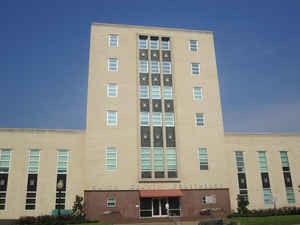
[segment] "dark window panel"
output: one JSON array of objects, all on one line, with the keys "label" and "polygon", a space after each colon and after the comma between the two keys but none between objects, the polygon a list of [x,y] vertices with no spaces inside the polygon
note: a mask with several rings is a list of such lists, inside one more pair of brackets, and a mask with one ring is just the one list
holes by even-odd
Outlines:
[{"label": "dark window panel", "polygon": [[168,171],[168,178],[177,178],[177,171]]},{"label": "dark window panel", "polygon": [[65,209],[65,205],[63,204],[59,205],[61,204],[56,204],[55,208],[58,209]]},{"label": "dark window panel", "polygon": [[27,190],[28,191],[37,191],[37,184],[38,174],[28,174]]},{"label": "dark window panel", "polygon": [[152,217],[152,211],[148,210],[146,211],[140,211],[140,217]]},{"label": "dark window panel", "polygon": [[170,74],[167,74],[163,75],[164,86],[172,86],[172,75]]},{"label": "dark window panel", "polygon": [[5,198],[1,199],[0,200],[0,204],[5,204],[6,200]]},{"label": "dark window panel", "polygon": [[141,99],[140,102],[140,108],[141,112],[149,112],[149,107],[150,109],[149,104],[149,99]]},{"label": "dark window panel", "polygon": [[[57,174],[57,184],[59,181],[60,180],[64,181],[63,182],[63,189],[62,187],[61,191],[66,191],[66,183],[67,175],[65,174]],[[57,187],[56,191],[59,191]]]},{"label": "dark window panel", "polygon": [[0,210],[5,210],[5,204],[0,204]]},{"label": "dark window panel", "polygon": [[162,112],[161,100],[159,99],[153,99],[152,102],[152,111],[155,112]]},{"label": "dark window panel", "polygon": [[160,57],[159,50],[151,50],[151,60],[154,61],[159,61]]},{"label": "dark window panel", "polygon": [[270,184],[269,177],[268,173],[261,173],[261,177],[263,186],[263,188],[270,188]]},{"label": "dark window panel", "polygon": [[36,200],[37,199],[26,199],[26,204],[35,204]]},{"label": "dark window panel", "polygon": [[171,61],[171,52],[166,50],[165,50],[163,51],[162,52],[162,60],[165,61]]},{"label": "dark window panel", "polygon": [[168,198],[169,205],[169,209],[179,209],[180,207],[180,202],[178,197],[170,197],[172,198]]},{"label": "dark window panel", "polygon": [[144,171],[142,172],[141,173],[141,178],[152,178],[152,171]]},{"label": "dark window panel", "polygon": [[62,197],[60,198],[65,198],[65,193],[61,192],[62,193],[57,192],[56,194],[56,198]]},{"label": "dark window panel", "polygon": [[292,180],[290,172],[284,172],[284,176],[285,186],[288,187],[292,187],[293,185],[292,184]]},{"label": "dark window panel", "polygon": [[200,170],[208,170],[208,165],[204,165],[200,164]]},{"label": "dark window panel", "polygon": [[0,174],[0,191],[7,191],[7,184],[8,178],[8,174]]},{"label": "dark window panel", "polygon": [[147,40],[149,38],[145,35],[139,35],[139,39],[142,39]]},{"label": "dark window panel", "polygon": [[283,171],[290,171],[290,168],[288,167],[283,167],[283,169],[282,167]]},{"label": "dark window panel", "polygon": [[65,198],[59,198],[61,199],[57,198],[56,200],[56,204],[64,204],[65,202]]},{"label": "dark window panel", "polygon": [[35,209],[35,205],[26,205],[25,208],[27,210],[34,210]]},{"label": "dark window panel", "polygon": [[240,194],[248,194],[248,191],[246,190],[240,190]]},{"label": "dark window panel", "polygon": [[150,147],[151,138],[150,137],[150,127],[144,126],[142,126],[141,129],[141,146],[144,147]]},{"label": "dark window panel", "polygon": [[139,52],[139,59],[142,60],[148,60],[148,50],[146,49],[140,49]]},{"label": "dark window panel", "polygon": [[29,198],[33,198],[36,197],[36,193],[27,193],[26,195],[27,199],[29,196]]},{"label": "dark window panel", "polygon": [[153,127],[153,137],[154,147],[163,147],[163,140],[162,127]]},{"label": "dark window panel", "polygon": [[140,85],[149,85],[149,74],[145,73],[140,73]]},{"label": "dark window panel", "polygon": [[174,107],[173,100],[165,100],[164,102],[165,112],[174,112]]},{"label": "dark window panel", "polygon": [[6,197],[6,193],[0,193],[0,198],[5,198]]},{"label": "dark window panel", "polygon": [[166,127],[166,146],[169,147],[176,147],[175,132],[175,127]]},{"label": "dark window panel", "polygon": [[164,178],[165,176],[163,171],[156,171],[155,174],[155,178]]},{"label": "dark window panel", "polygon": [[239,188],[242,189],[247,189],[247,186],[246,177],[245,173],[240,173],[238,174],[238,178]]},{"label": "dark window panel", "polygon": [[161,84],[160,79],[160,74],[153,74],[151,75],[152,81],[152,85],[160,85]]}]

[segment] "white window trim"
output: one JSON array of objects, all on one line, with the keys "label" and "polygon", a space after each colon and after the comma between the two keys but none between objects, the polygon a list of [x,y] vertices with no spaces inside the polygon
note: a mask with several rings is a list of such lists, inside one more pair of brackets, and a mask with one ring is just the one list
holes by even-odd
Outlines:
[{"label": "white window trim", "polygon": [[[68,149],[56,149],[56,157],[57,163],[56,174],[64,174],[68,175],[69,169],[70,155],[70,150]],[[58,173],[59,164],[58,166],[59,159],[59,155],[58,152],[62,150],[67,150],[68,154],[67,167],[67,171],[62,173],[60,173],[62,172]]]},{"label": "white window trim", "polygon": [[[160,73],[160,62],[158,61],[152,61],[154,60],[150,61],[150,67],[151,73]],[[153,63],[157,63],[158,65],[157,64],[158,68],[157,67],[158,71],[153,71],[152,69],[152,65]]]},{"label": "white window trim", "polygon": [[[147,73],[149,72],[149,64],[147,60],[139,60],[139,73]],[[146,71],[141,71],[140,68],[141,68],[140,65],[141,61],[146,62],[147,66],[147,71],[145,72]]]},{"label": "white window trim", "polygon": [[[162,73],[165,74],[172,74],[172,66],[171,62],[165,61],[163,61],[162,64]],[[164,63],[169,64],[170,70],[168,73],[165,72],[163,66]]]},{"label": "white window trim", "polygon": [[[201,87],[193,87],[193,100],[198,101],[202,101],[203,99],[203,88]],[[200,99],[196,99],[195,96],[195,88],[200,88],[201,92],[200,90]]]},{"label": "white window trim", "polygon": [[197,122],[197,114],[199,113],[195,113],[195,123],[196,127],[205,127],[206,125],[206,119],[204,113],[200,113],[198,114],[202,114],[203,118],[203,125],[198,125]]},{"label": "white window trim", "polygon": [[[195,62],[191,63],[191,74],[197,76],[201,74],[200,67],[200,63],[196,63]],[[198,72],[200,73],[193,73],[193,64],[197,64],[198,66]]]},{"label": "white window trim", "polygon": [[[117,34],[109,34],[108,37],[108,46],[111,47],[119,47],[119,35]],[[117,36],[117,46],[111,46],[110,44],[111,36]]]},{"label": "white window trim", "polygon": [[[108,59],[107,63],[108,61],[107,67],[108,65],[108,72],[114,72],[118,72],[119,66],[118,67],[119,61],[117,58],[108,58]],[[110,65],[109,67],[110,63],[110,59],[116,59],[116,70],[114,71],[115,70],[110,70]]]},{"label": "white window trim", "polygon": [[[152,112],[151,121],[152,126],[154,127],[158,127],[162,126],[163,123],[162,118],[163,117],[162,112]],[[160,117],[160,124],[158,125],[155,124],[155,126],[153,120],[153,115],[156,114],[158,115],[159,113]]]},{"label": "white window trim", "polygon": [[[2,151],[4,150],[8,150],[9,149],[10,151],[10,157],[8,169],[8,172],[0,172],[2,174],[8,174],[9,175],[11,170],[11,166],[12,156],[12,151],[13,153],[12,148],[2,148],[0,150],[0,157],[2,155]],[[8,186],[8,184],[6,185]],[[8,187],[7,188],[8,191]],[[4,209],[3,211],[5,211]]]},{"label": "white window trim", "polygon": [[[161,40],[161,46],[161,50],[166,51],[170,50],[170,40],[166,41]],[[163,44],[162,43],[164,42],[168,43],[168,48],[167,49],[163,49]]]},{"label": "white window trim", "polygon": [[[116,171],[118,167],[118,152],[116,147],[111,146],[107,146],[105,152],[105,171],[112,172]],[[115,165],[116,165],[115,169],[111,170],[107,169],[108,164],[107,163],[107,158],[108,160],[107,156],[107,152],[108,148],[114,148],[115,150],[116,155],[115,160]]]},{"label": "white window trim", "polygon": [[[148,39],[138,39],[138,48],[141,49],[148,49]],[[146,48],[140,48],[140,40],[146,40]]]},{"label": "white window trim", "polygon": [[[114,98],[118,97],[118,85],[115,83],[111,83],[107,84],[107,97],[111,97]],[[109,93],[109,85],[116,85],[116,96],[110,96]]]},{"label": "white window trim", "polygon": [[33,174],[39,174],[37,175],[39,175],[40,170],[40,166],[41,154],[41,150],[39,149],[29,149],[28,154],[28,161],[27,174],[32,174],[32,173],[29,172],[30,164],[30,154],[31,150],[39,150],[39,154],[38,167],[38,172]]},{"label": "white window trim", "polygon": [[[118,113],[119,112],[110,110],[105,112],[107,112],[106,123],[106,125],[110,127],[114,127],[118,125]],[[116,123],[114,124],[109,124],[108,116],[109,112],[116,112]]]},{"label": "white window trim", "polygon": [[[155,40],[151,40],[151,36],[149,40],[150,49],[153,50],[159,50],[160,48],[160,43],[159,39]],[[152,48],[151,43],[152,41],[156,41],[157,43],[157,48]]]},{"label": "white window trim", "polygon": [[[199,48],[198,44],[198,40],[189,40],[189,48],[190,52],[198,52],[198,46]],[[196,51],[192,51],[191,46],[191,41],[196,41]]]},{"label": "white window trim", "polygon": [[[140,112],[140,122],[140,126],[150,126],[150,113],[149,112]],[[141,121],[142,116],[141,115],[144,113],[146,114],[147,113],[147,119],[148,117],[147,124],[147,125],[142,124],[142,119]]]},{"label": "white window trim", "polygon": [[[116,199],[112,197],[110,197],[106,199],[106,207],[109,208],[115,208],[116,206]],[[114,206],[109,206],[108,203],[109,199],[113,199],[114,201]]]}]

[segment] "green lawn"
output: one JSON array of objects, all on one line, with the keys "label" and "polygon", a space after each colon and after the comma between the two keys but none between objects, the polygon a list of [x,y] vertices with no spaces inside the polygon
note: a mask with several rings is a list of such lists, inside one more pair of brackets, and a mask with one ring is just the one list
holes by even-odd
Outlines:
[{"label": "green lawn", "polygon": [[289,225],[300,224],[300,215],[291,215],[287,216],[279,216],[261,217],[245,217],[233,218],[229,220],[241,222],[239,223],[242,225]]}]

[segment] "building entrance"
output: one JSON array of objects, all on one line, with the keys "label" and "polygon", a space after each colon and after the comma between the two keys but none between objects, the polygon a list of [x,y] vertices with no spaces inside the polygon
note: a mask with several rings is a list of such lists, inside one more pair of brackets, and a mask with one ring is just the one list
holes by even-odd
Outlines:
[{"label": "building entrance", "polygon": [[152,213],[153,217],[161,217],[166,216],[168,215],[168,211],[166,207],[167,202],[167,198],[153,198],[152,201]]}]

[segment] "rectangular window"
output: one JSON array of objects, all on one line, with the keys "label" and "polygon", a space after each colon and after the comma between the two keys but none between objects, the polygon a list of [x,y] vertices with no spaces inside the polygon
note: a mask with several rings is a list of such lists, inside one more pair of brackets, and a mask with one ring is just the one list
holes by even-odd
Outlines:
[{"label": "rectangular window", "polygon": [[162,126],[162,117],[160,112],[152,112],[152,126]]},{"label": "rectangular window", "polygon": [[245,169],[244,162],[243,152],[236,151],[238,152],[235,152],[236,162],[236,166],[239,174],[240,173],[245,173]]},{"label": "rectangular window", "polygon": [[111,171],[112,171],[116,170],[117,166],[117,155],[116,148],[112,147],[107,147],[106,152],[106,170]]},{"label": "rectangular window", "polygon": [[193,76],[194,75],[200,75],[200,64],[198,63],[192,63],[191,66]]},{"label": "rectangular window", "polygon": [[165,115],[165,126],[168,127],[174,127],[175,122],[174,121],[174,113],[168,112],[166,112]]},{"label": "rectangular window", "polygon": [[29,157],[28,173],[31,174],[38,174],[39,168],[40,154],[40,150],[30,150]]},{"label": "rectangular window", "polygon": [[[280,155],[282,166],[283,168],[288,168],[288,172],[289,170],[289,162],[287,152],[282,151],[281,150]],[[283,169],[285,170],[287,169]]]},{"label": "rectangular window", "polygon": [[118,47],[118,35],[114,34],[110,34],[109,37],[109,47]]},{"label": "rectangular window", "polygon": [[266,152],[260,151],[259,153],[258,151],[259,160],[260,172],[263,173],[268,173],[267,161],[266,156]]},{"label": "rectangular window", "polygon": [[193,94],[194,100],[202,100],[203,96],[202,95],[202,88],[200,87],[194,87],[193,90]]},{"label": "rectangular window", "polygon": [[158,61],[151,61],[151,73],[159,73],[160,71],[160,66]]},{"label": "rectangular window", "polygon": [[139,38],[139,49],[148,49],[148,42],[147,38],[149,37],[140,35]]},{"label": "rectangular window", "polygon": [[205,124],[204,118],[204,114],[202,113],[196,113],[196,126],[199,127],[203,127]]},{"label": "rectangular window", "polygon": [[152,99],[161,99],[161,93],[160,86],[152,86]]},{"label": "rectangular window", "polygon": [[111,83],[107,85],[107,96],[110,97],[117,97],[118,93],[118,88],[117,84],[113,84]]},{"label": "rectangular window", "polygon": [[161,41],[161,46],[162,50],[170,50],[170,42],[169,38],[165,38],[163,37]]},{"label": "rectangular window", "polygon": [[9,172],[10,162],[11,154],[11,150],[9,149],[3,149],[1,150],[0,151],[0,173],[7,173]]},{"label": "rectangular window", "polygon": [[176,178],[177,176],[177,164],[176,149],[174,148],[168,148],[166,149],[167,159],[167,163],[168,177],[171,178]]},{"label": "rectangular window", "polygon": [[140,126],[149,126],[149,112],[140,112]]},{"label": "rectangular window", "polygon": [[286,197],[289,204],[293,204],[296,203],[295,198],[295,196],[294,191],[292,187],[287,187],[286,190]]},{"label": "rectangular window", "polygon": [[163,178],[164,176],[164,164],[163,149],[161,148],[154,148],[154,165],[155,177],[158,178]]},{"label": "rectangular window", "polygon": [[107,125],[110,126],[116,126],[117,124],[117,112],[115,111],[107,111]]},{"label": "rectangular window", "polygon": [[150,49],[155,49],[153,50],[159,49],[159,41],[158,37],[151,37],[150,40]]},{"label": "rectangular window", "polygon": [[118,59],[114,58],[109,58],[108,61],[108,71],[111,72],[117,72],[118,70]]},{"label": "rectangular window", "polygon": [[68,162],[69,154],[68,150],[58,150],[57,153],[57,173],[60,174],[66,174],[68,169]]},{"label": "rectangular window", "polygon": [[199,158],[200,164],[200,170],[208,170],[208,157],[207,148],[199,148],[198,151]]},{"label": "rectangular window", "polygon": [[271,189],[263,189],[264,195],[264,204],[268,205],[272,205],[273,203],[272,198],[273,200],[272,196],[272,192]]},{"label": "rectangular window", "polygon": [[171,74],[171,63],[169,62],[162,62],[162,70],[163,74]]},{"label": "rectangular window", "polygon": [[172,92],[172,87],[164,87],[164,99],[169,100],[173,99]]},{"label": "rectangular window", "polygon": [[198,41],[196,40],[190,40],[189,47],[190,47],[190,51],[195,52],[198,50]]},{"label": "rectangular window", "polygon": [[113,198],[108,198],[107,201],[107,207],[110,208],[116,207],[116,200]]},{"label": "rectangular window", "polygon": [[149,99],[149,86],[145,85],[140,85],[140,99]]},{"label": "rectangular window", "polygon": [[9,172],[11,156],[11,150],[9,149],[0,149],[0,178],[1,182],[0,187],[1,187],[0,194],[0,210],[5,210],[6,208],[6,197],[7,187]]},{"label": "rectangular window", "polygon": [[141,148],[140,156],[141,164],[141,178],[151,178],[152,170],[152,164],[151,149],[149,148]]},{"label": "rectangular window", "polygon": [[140,60],[139,63],[139,72],[142,73],[148,73],[148,61],[142,60]]}]

